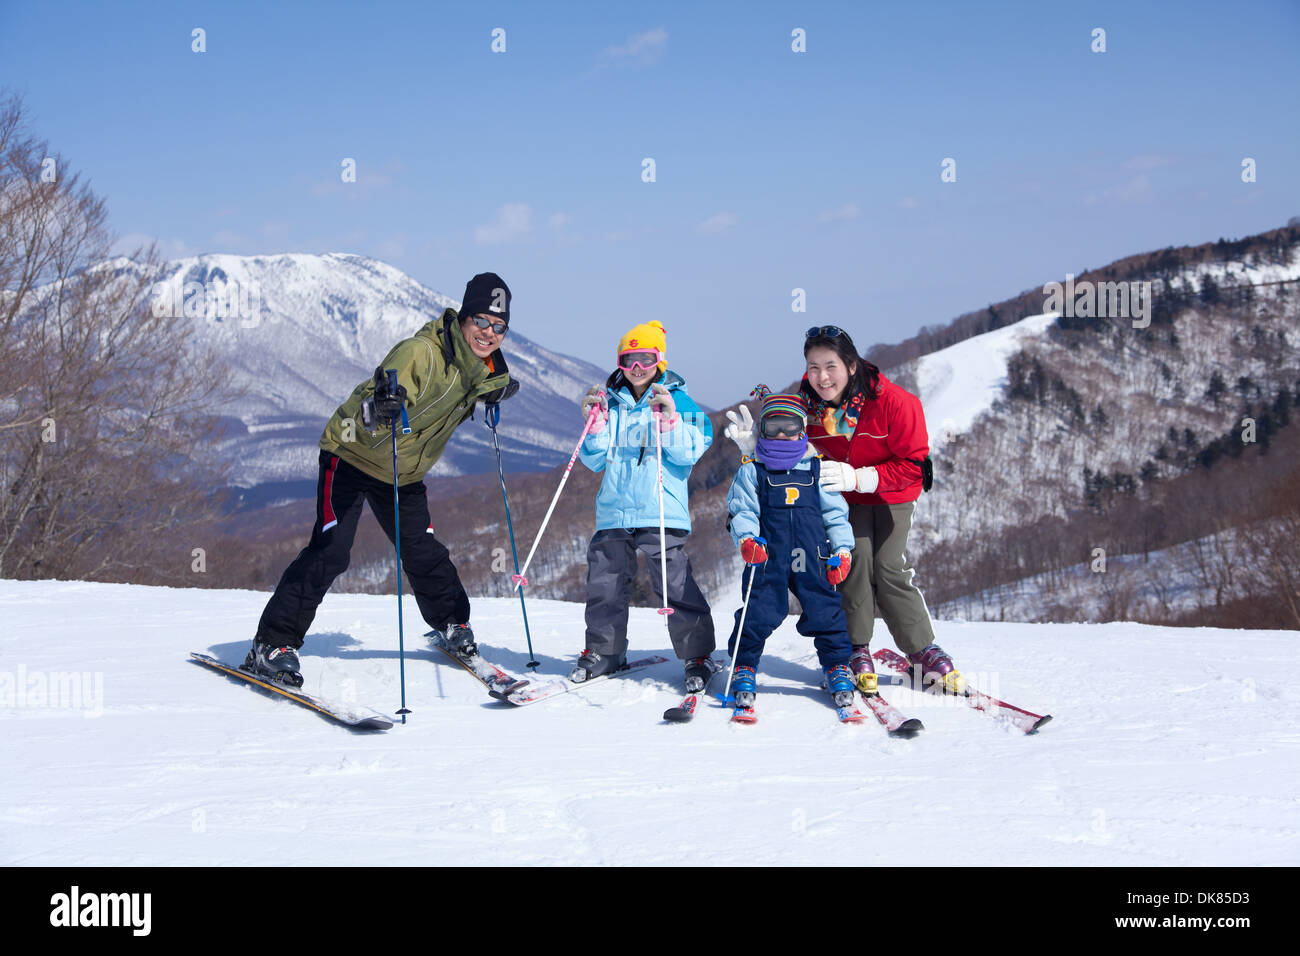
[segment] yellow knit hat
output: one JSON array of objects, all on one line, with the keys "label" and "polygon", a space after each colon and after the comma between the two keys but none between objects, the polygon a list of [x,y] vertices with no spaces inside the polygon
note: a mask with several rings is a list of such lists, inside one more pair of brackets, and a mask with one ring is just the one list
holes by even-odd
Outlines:
[{"label": "yellow knit hat", "polygon": [[634,327],[622,336],[618,346],[617,355],[621,356],[624,352],[639,350],[653,350],[660,352],[661,360],[658,364],[659,371],[663,372],[667,370],[666,353],[666,330],[660,321],[653,320]]}]

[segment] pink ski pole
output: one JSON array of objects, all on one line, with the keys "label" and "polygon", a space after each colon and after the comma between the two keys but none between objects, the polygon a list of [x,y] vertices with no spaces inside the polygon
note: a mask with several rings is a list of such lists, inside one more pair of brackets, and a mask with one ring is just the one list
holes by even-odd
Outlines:
[{"label": "pink ski pole", "polygon": [[[594,423],[600,407],[599,405],[593,405],[579,440],[570,458],[558,487],[552,500],[522,568],[512,578],[516,590],[528,584],[525,575],[562,491],[575,463],[583,443]],[[599,397],[603,398],[603,391]]]}]

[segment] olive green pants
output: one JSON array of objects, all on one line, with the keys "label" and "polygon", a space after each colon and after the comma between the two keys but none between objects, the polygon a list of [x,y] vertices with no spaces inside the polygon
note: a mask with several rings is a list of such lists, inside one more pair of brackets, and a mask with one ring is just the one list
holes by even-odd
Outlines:
[{"label": "olive green pants", "polygon": [[900,650],[905,654],[916,653],[935,641],[932,622],[922,594],[913,583],[914,569],[905,556],[905,547],[915,507],[915,502],[891,505],[851,505],[849,516],[855,539],[850,573],[840,587],[851,639],[855,647],[868,645],[873,633],[875,610],[877,606]]}]

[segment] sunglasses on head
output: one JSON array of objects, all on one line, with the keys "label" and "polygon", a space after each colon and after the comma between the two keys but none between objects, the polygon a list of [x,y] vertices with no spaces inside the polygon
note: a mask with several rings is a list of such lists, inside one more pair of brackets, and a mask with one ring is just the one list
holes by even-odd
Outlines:
[{"label": "sunglasses on head", "polygon": [[498,321],[493,321],[481,315],[473,315],[470,318],[474,325],[481,330],[491,329],[494,334],[503,335],[508,331],[508,327],[507,323]]},{"label": "sunglasses on head", "polygon": [[819,337],[826,337],[847,336],[847,332],[836,326],[829,326],[811,327],[805,332],[806,338]]},{"label": "sunglasses on head", "polygon": [[661,360],[661,355],[656,351],[636,350],[620,353],[618,357],[618,366],[622,371],[627,372],[639,369],[646,370],[656,367]]},{"label": "sunglasses on head", "polygon": [[803,434],[805,426],[802,421],[791,416],[772,416],[762,420],[761,428],[762,434],[764,438],[775,438],[779,437],[796,438]]}]

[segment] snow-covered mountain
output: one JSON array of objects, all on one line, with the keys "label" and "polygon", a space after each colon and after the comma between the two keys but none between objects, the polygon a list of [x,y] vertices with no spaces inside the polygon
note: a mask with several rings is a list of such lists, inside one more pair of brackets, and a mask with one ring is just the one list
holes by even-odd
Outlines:
[{"label": "snow-covered mountain", "polygon": [[[665,727],[660,715],[680,699],[682,672],[653,609],[633,609],[628,628],[633,650],[671,658],[664,664],[521,710],[492,702],[474,678],[422,647],[415,602],[408,594],[405,671],[409,721],[381,734],[357,734],[186,660],[190,650],[242,661],[265,593],[48,581],[0,581],[0,721],[0,767],[13,768],[0,791],[0,866],[225,865],[694,865],[728,863],[739,846],[748,864],[909,866],[926,860],[967,869],[1002,865],[1147,866],[1293,865],[1300,856],[1295,810],[1300,768],[1295,758],[1300,698],[1292,673],[1295,633],[1108,625],[944,623],[944,644],[976,686],[1055,719],[1032,737],[1011,731],[955,701],[886,685],[884,696],[927,728],[913,740],[892,739],[876,724],[840,725],[829,704],[809,639],[797,634],[792,616],[769,639],[758,676],[758,724],[738,728],[719,707],[702,704],[690,726]],[[307,692],[392,714],[400,702],[394,596],[329,594],[306,640],[302,660]],[[530,599],[528,611],[542,679],[564,673],[581,647],[582,605]],[[476,599],[473,624],[486,654],[516,674],[528,660],[516,598]],[[925,839],[936,827],[961,839],[932,853]],[[728,628],[735,599],[714,609],[719,635]],[[874,644],[893,645],[881,623]],[[1098,661],[1123,661],[1097,675]]]},{"label": "snow-covered mountain", "polygon": [[[241,488],[269,482],[305,482],[310,495],[315,484],[317,441],[327,419],[358,383],[369,378],[390,347],[459,301],[427,288],[391,265],[361,256],[288,254],[269,256],[204,255],[167,262],[151,289],[152,307],[193,324],[199,344],[212,346],[228,364],[244,396],[227,410],[226,448],[235,462],[233,479]],[[527,306],[515,305],[512,327],[502,347],[512,375],[522,383],[519,394],[503,406],[499,431],[508,469],[543,470],[564,460],[581,425],[575,403],[592,383],[604,380],[608,370],[549,350],[524,335],[530,328]],[[436,477],[496,470],[490,434],[485,427],[463,426],[432,473]]]}]

